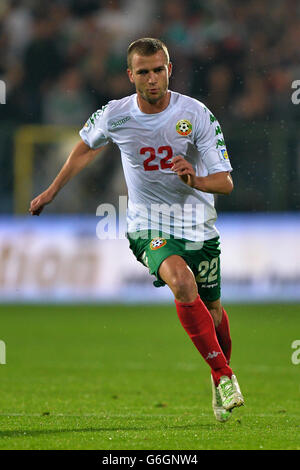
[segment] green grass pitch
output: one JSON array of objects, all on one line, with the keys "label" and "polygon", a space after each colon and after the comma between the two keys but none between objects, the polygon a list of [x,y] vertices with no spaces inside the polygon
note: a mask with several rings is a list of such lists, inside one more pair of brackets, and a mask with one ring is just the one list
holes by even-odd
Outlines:
[{"label": "green grass pitch", "polygon": [[292,342],[300,337],[300,305],[261,305],[225,305],[230,317],[233,342],[232,366],[239,380],[246,402],[245,407],[234,410],[231,420],[225,424],[216,422],[212,412],[209,369],[182,328],[173,305],[162,306],[82,305],[2,305],[0,309],[0,339],[6,343],[6,364],[0,365],[0,449],[36,449],[169,450],[234,449],[300,449],[300,366],[292,363]]}]

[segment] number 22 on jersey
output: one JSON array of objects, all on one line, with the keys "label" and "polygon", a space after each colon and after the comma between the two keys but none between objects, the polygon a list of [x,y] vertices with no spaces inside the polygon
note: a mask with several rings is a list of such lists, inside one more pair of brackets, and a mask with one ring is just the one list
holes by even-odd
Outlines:
[{"label": "number 22 on jersey", "polygon": [[[169,161],[173,156],[173,149],[169,146],[160,146],[157,150],[157,154],[153,147],[144,147],[140,149],[140,155],[150,155],[143,161],[144,171],[155,171],[160,169],[164,169],[171,168],[173,164]],[[156,154],[162,155],[165,154],[164,158],[159,159]]]}]

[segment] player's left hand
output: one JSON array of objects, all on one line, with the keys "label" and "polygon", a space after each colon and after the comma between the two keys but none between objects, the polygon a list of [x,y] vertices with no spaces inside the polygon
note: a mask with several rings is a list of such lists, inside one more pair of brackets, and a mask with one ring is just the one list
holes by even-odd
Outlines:
[{"label": "player's left hand", "polygon": [[175,172],[183,182],[192,187],[194,187],[195,186],[196,174],[194,169],[192,165],[186,160],[183,157],[179,156],[175,156],[172,160],[173,165],[170,169]]}]

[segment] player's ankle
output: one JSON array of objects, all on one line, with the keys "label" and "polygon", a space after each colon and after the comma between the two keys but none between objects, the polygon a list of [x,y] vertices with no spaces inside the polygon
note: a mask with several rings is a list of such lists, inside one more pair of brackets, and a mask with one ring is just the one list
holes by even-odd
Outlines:
[{"label": "player's ankle", "polygon": [[227,376],[230,380],[233,373],[232,369],[228,366],[226,366],[219,369],[212,371],[212,375],[215,385],[218,386],[220,381],[220,378],[223,376]]}]

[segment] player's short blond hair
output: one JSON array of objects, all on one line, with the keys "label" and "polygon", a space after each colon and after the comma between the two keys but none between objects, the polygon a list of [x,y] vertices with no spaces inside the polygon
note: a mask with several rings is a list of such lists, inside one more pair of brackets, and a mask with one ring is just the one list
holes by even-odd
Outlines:
[{"label": "player's short blond hair", "polygon": [[144,56],[150,56],[155,54],[159,51],[163,51],[165,55],[167,64],[169,64],[170,59],[169,58],[169,53],[167,48],[165,44],[161,40],[154,38],[141,38],[131,43],[128,48],[127,53],[127,64],[129,69],[133,68],[132,67],[132,57],[134,53]]}]

